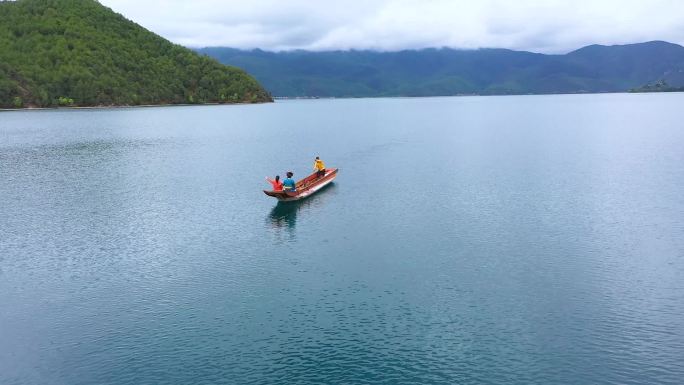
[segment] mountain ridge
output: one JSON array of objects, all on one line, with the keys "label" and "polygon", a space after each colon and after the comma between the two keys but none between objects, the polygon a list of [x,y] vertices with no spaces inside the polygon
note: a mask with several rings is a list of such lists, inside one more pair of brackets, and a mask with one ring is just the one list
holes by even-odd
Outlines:
[{"label": "mountain ridge", "polygon": [[225,64],[237,65],[249,72],[276,96],[296,97],[433,96],[468,94],[531,94],[609,92],[625,92],[631,89],[662,80],[676,86],[684,85],[684,47],[663,40],[622,45],[591,45],[563,54],[546,54],[498,48],[485,48],[470,50],[446,48],[392,51],[346,50],[316,52],[303,50],[276,52],[260,50],[243,50],[221,47],[207,47],[196,50],[201,53],[211,56]]}]

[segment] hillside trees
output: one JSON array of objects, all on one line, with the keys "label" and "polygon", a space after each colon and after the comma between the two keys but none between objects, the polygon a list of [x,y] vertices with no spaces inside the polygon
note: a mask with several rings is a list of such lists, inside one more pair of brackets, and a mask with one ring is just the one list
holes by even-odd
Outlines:
[{"label": "hillside trees", "polygon": [[238,68],[223,65],[212,59],[171,43],[92,0],[21,0],[14,2],[0,2],[0,107],[17,107],[17,97],[22,107],[31,106],[47,107],[72,104],[81,106],[224,102],[257,102],[270,101],[271,97],[256,80]]}]

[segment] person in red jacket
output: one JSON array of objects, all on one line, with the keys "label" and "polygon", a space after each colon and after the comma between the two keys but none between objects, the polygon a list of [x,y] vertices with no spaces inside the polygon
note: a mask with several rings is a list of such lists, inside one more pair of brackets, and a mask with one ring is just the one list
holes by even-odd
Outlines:
[{"label": "person in red jacket", "polygon": [[276,175],[275,180],[273,180],[268,177],[266,177],[266,179],[273,187],[273,191],[282,191],[283,189],[283,184],[280,180],[280,179],[279,175]]}]

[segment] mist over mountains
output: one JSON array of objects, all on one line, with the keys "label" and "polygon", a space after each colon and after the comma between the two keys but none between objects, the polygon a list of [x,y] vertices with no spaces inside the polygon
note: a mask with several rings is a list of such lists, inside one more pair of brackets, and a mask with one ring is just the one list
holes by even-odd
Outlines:
[{"label": "mist over mountains", "polygon": [[311,97],[430,96],[473,94],[489,95],[621,92],[659,81],[664,81],[673,86],[684,86],[684,47],[663,41],[654,41],[643,43],[611,46],[591,45],[563,55],[551,55],[503,49],[459,50],[446,48],[436,49],[408,50],[393,52],[361,51],[330,51],[326,52],[296,51],[271,52],[260,50],[245,50],[217,47],[204,48],[197,51],[215,58],[225,64],[242,68],[252,75],[275,96],[288,97],[306,96]]}]

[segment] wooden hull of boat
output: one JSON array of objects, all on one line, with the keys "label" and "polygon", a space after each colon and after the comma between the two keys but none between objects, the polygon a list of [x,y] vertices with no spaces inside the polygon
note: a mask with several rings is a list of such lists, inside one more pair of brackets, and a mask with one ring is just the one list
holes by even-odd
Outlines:
[{"label": "wooden hull of boat", "polygon": [[301,180],[296,183],[296,191],[293,192],[289,191],[274,191],[264,190],[264,193],[269,196],[277,198],[280,201],[296,201],[308,197],[321,189],[333,181],[337,175],[339,169],[335,168],[327,168],[324,176],[320,177],[315,173],[312,174]]}]

